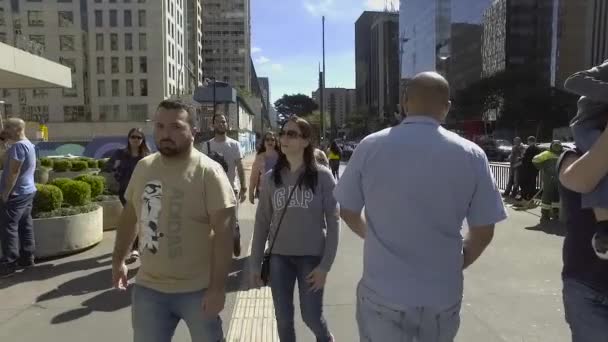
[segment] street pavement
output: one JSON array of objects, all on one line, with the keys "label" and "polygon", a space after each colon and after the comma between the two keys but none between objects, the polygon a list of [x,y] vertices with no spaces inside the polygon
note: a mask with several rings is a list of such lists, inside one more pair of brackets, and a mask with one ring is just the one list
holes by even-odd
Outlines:
[{"label": "street pavement", "polygon": [[[457,342],[538,342],[542,341],[563,342],[571,340],[563,317],[560,274],[561,262],[562,228],[558,226],[543,230],[537,226],[538,212],[516,212],[509,209],[509,220],[498,225],[494,241],[478,262],[465,272],[465,294],[463,302],[462,323]],[[0,341],[22,342],[41,341],[131,341],[130,294],[110,289],[110,259],[115,232],[107,232],[100,244],[80,254],[40,263],[34,268],[7,279],[0,280]],[[337,341],[358,341],[355,317],[355,289],[362,271],[362,242],[343,223],[338,254],[326,287],[325,298],[325,315]],[[272,307],[268,291],[250,290],[246,283],[248,256],[235,259],[229,283],[227,302],[222,317],[228,342],[278,341],[272,330]],[[239,209],[244,251],[248,251],[252,233],[255,207],[247,203]],[[299,341],[314,341],[313,336],[308,332],[296,310],[296,327]],[[190,341],[187,329],[181,323],[173,341]],[[133,265],[131,274],[135,274],[137,265]]]}]

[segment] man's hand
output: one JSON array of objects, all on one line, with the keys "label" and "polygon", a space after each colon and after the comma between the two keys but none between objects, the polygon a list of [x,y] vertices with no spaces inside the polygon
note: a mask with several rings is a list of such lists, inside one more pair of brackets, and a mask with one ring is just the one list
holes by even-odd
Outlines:
[{"label": "man's hand", "polygon": [[306,279],[310,286],[310,291],[316,292],[324,288],[326,282],[327,274],[326,272],[321,270],[317,267],[308,275]]},{"label": "man's hand", "polygon": [[210,290],[212,289],[206,291],[202,301],[202,309],[204,316],[208,318],[212,318],[218,316],[220,312],[224,309],[225,301],[226,297],[225,290]]},{"label": "man's hand", "polygon": [[260,288],[264,286],[264,284],[261,278],[261,274],[259,273],[252,273],[250,276],[250,286],[253,288]]},{"label": "man's hand", "polygon": [[112,269],[112,283],[114,288],[123,291],[127,289],[128,283],[128,269],[125,263],[123,262],[119,264],[113,264]]},{"label": "man's hand", "polygon": [[249,193],[249,200],[251,204],[255,204],[255,194],[253,193]]},{"label": "man's hand", "polygon": [[240,192],[239,193],[240,199],[240,203],[244,203],[247,199],[247,195],[248,189],[246,188],[241,188]]}]

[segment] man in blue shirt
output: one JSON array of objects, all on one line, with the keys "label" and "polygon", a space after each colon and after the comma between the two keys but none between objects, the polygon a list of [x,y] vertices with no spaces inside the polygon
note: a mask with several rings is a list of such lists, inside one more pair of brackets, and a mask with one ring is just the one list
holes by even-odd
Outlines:
[{"label": "man in blue shirt", "polygon": [[[342,217],[351,229],[364,239],[364,273],[358,288],[357,316],[361,341],[371,342],[406,340],[452,342],[460,326],[459,315],[463,291],[463,269],[471,265],[482,253],[492,239],[495,224],[506,218],[506,212],[483,150],[473,143],[440,127],[450,109],[449,83],[439,73],[421,73],[409,82],[403,104],[409,116],[399,125],[368,136],[358,145],[335,191],[335,196],[340,204]],[[465,218],[469,225],[463,241],[461,230]],[[365,218],[360,214],[365,207]]]},{"label": "man in blue shirt", "polygon": [[35,146],[25,137],[25,122],[17,118],[11,118],[6,122],[5,131],[8,137],[13,143],[7,152],[0,184],[0,234],[2,245],[3,257],[0,263],[0,277],[5,277],[14,274],[18,266],[25,267],[33,266],[35,248],[33,222],[31,214],[33,201],[36,191],[34,176],[36,164]]}]

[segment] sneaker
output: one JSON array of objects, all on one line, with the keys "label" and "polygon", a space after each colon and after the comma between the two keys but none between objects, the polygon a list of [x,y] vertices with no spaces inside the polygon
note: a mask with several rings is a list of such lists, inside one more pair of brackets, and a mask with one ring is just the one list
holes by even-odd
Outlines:
[{"label": "sneaker", "polygon": [[241,249],[240,234],[240,230],[237,226],[233,242],[233,252],[236,257],[239,257],[241,254]]},{"label": "sneaker", "polygon": [[16,264],[17,263],[3,263],[1,264],[0,265],[0,278],[4,278],[9,277],[15,274],[17,269]]},{"label": "sneaker", "polygon": [[17,261],[17,265],[24,268],[27,268],[31,267],[35,265],[35,262],[34,257],[20,257]]},{"label": "sneaker", "polygon": [[130,264],[135,263],[139,258],[139,253],[137,250],[133,250],[130,255],[125,262],[127,265]]}]

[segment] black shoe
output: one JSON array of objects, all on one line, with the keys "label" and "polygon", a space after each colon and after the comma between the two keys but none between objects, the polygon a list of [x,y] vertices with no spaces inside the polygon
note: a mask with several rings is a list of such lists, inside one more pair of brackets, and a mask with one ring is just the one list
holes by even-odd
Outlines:
[{"label": "black shoe", "polygon": [[239,227],[237,227],[233,242],[233,252],[236,257],[239,257],[241,254],[241,248],[240,235],[240,231]]},{"label": "black shoe", "polygon": [[35,261],[33,257],[20,257],[17,261],[17,265],[24,268],[28,268],[33,266],[35,265]]},{"label": "black shoe", "polygon": [[16,264],[17,263],[3,263],[1,264],[0,265],[0,278],[4,278],[9,277],[15,274],[17,269]]}]

